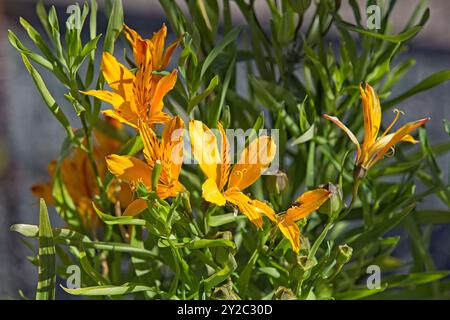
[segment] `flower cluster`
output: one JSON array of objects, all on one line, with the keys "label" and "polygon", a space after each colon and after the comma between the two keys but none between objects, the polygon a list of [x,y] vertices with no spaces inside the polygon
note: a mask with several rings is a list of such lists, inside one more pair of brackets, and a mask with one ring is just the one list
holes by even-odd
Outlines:
[{"label": "flower cluster", "polygon": [[[81,91],[86,95],[92,96],[112,105],[113,109],[103,110],[105,116],[135,129],[143,144],[143,159],[136,156],[118,155],[119,147],[98,135],[98,145],[95,149],[100,170],[100,178],[104,180],[106,168],[117,178],[116,184],[122,185],[120,194],[125,194],[120,202],[125,216],[136,216],[149,207],[146,200],[130,194],[142,184],[149,191],[154,190],[160,199],[173,198],[187,190],[179,180],[182,168],[183,146],[183,135],[185,124],[180,116],[170,115],[164,111],[164,98],[175,86],[177,79],[177,70],[167,71],[171,57],[180,42],[181,38],[165,48],[167,29],[165,25],[149,39],[145,39],[128,26],[124,26],[125,35],[133,51],[135,69],[129,69],[108,53],[103,53],[101,68],[103,76],[111,90],[99,90]],[[264,216],[289,240],[294,251],[300,252],[300,230],[297,222],[317,210],[335,195],[332,188],[322,187],[302,193],[286,212],[276,213],[268,202],[251,198],[244,191],[257,181],[274,159],[277,146],[271,137],[264,135],[253,139],[241,153],[236,163],[232,165],[230,146],[222,124],[218,123],[219,137],[205,124],[197,120],[189,120],[188,130],[193,153],[205,177],[202,187],[202,198],[209,203],[219,206],[230,204],[242,213],[258,228],[263,228]],[[366,83],[364,88],[360,86],[363,109],[365,134],[362,146],[349,128],[334,116],[323,115],[340,127],[357,147],[355,167],[360,173],[366,172],[399,141],[418,142],[408,133],[427,122],[429,118],[406,124],[394,133],[389,133],[401,113],[397,109],[394,121],[378,136],[381,125],[381,109],[379,100],[373,88]],[[86,216],[94,217],[91,203],[98,194],[92,170],[87,165],[86,153],[80,149],[75,151],[75,155],[62,162],[62,178],[80,213]],[[51,203],[51,184],[33,186],[33,192]],[[160,170],[156,182],[152,178],[157,165]],[[156,129],[157,123],[163,127],[159,138]],[[54,162],[49,169],[53,173]],[[363,175],[357,175],[354,179],[360,179]]]}]

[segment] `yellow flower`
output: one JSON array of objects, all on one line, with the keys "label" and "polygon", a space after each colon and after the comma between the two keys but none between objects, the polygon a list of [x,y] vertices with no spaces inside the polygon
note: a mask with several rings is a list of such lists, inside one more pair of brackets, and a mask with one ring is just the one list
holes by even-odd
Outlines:
[{"label": "yellow flower", "polygon": [[413,138],[409,133],[429,121],[430,117],[408,123],[403,126],[394,133],[389,133],[395,123],[398,119],[401,112],[395,109],[396,114],[395,118],[379,138],[378,135],[381,123],[381,109],[379,99],[374,90],[367,82],[364,89],[360,84],[360,91],[363,104],[364,124],[364,139],[361,146],[356,137],[338,118],[324,114],[324,118],[330,120],[340,127],[357,147],[357,151],[356,166],[368,170],[390,150],[397,142],[402,141],[413,143],[419,142]]},{"label": "yellow flower", "polygon": [[[92,206],[92,202],[99,192],[94,173],[86,151],[80,148],[75,148],[71,154],[62,161],[60,169],[60,175],[63,183],[85,225],[96,224],[96,215]],[[105,156],[119,150],[120,146],[120,142],[110,138],[97,131],[94,131],[94,148],[93,153],[94,157],[100,177],[104,179],[106,175],[106,169]],[[56,202],[52,194],[52,190],[54,182],[56,165],[56,161],[52,161],[48,166],[48,170],[51,177],[51,181],[47,183],[33,185],[31,189],[34,195],[45,200],[49,204],[56,205]],[[131,200],[131,191],[125,186],[121,186],[117,199],[122,205],[126,206]],[[108,193],[111,198],[113,198],[113,192],[116,185],[113,184]]]},{"label": "yellow flower", "polygon": [[117,61],[114,56],[106,52],[103,53],[101,69],[104,77],[112,91],[104,90],[92,90],[82,93],[93,96],[112,105],[114,109],[110,109],[102,111],[105,115],[136,128],[137,128],[139,120],[151,126],[157,123],[166,123],[171,117],[162,111],[163,107],[163,99],[168,92],[173,89],[177,79],[177,72],[175,68],[169,75],[164,76],[153,74],[154,69],[153,64],[159,53],[148,47],[153,47],[152,42],[136,39],[138,46],[135,53],[138,69],[135,75],[122,64]]},{"label": "yellow flower", "polygon": [[[186,189],[178,180],[183,158],[183,136],[184,124],[181,118],[177,116],[167,122],[162,133],[162,138],[160,142],[151,128],[143,122],[139,122],[138,127],[144,146],[144,154],[145,162],[133,156],[124,156],[113,154],[106,157],[107,166],[110,172],[122,180],[128,183],[134,188],[138,182],[143,182],[149,190],[153,189],[151,180],[152,171],[157,161],[160,161],[162,170],[158,181],[158,185],[156,189],[158,196],[162,199],[175,196]],[[124,215],[136,215],[147,207],[146,201],[142,199],[137,199],[131,204],[124,213]]]},{"label": "yellow flower", "polygon": [[287,239],[291,242],[292,248],[295,252],[298,252],[300,248],[300,231],[296,222],[306,217],[323,205],[331,196],[331,192],[326,189],[321,188],[309,191],[308,191],[299,196],[294,205],[287,210],[286,214],[277,217],[278,219],[278,227]]},{"label": "yellow flower", "polygon": [[199,121],[195,120],[191,120],[189,126],[191,142],[194,155],[207,179],[202,186],[202,197],[207,201],[215,204],[219,206],[224,206],[227,201],[237,206],[241,212],[247,216],[251,222],[255,224],[258,228],[262,228],[262,214],[268,216],[272,221],[276,221],[275,213],[267,204],[261,201],[251,199],[246,195],[242,191],[254,183],[260,176],[264,170],[268,168],[276,153],[276,145],[269,136],[262,136],[252,141],[247,148],[243,150],[239,160],[231,170],[230,159],[230,147],[224,130],[220,123],[218,127],[221,135],[221,145],[220,150],[214,134],[206,125]]},{"label": "yellow flower", "polygon": [[[126,25],[124,25],[125,35],[132,47],[136,63],[140,65],[144,56],[143,50],[149,50],[152,58],[152,66],[153,70],[161,70],[166,68],[169,63],[172,56],[181,39],[181,37],[177,40],[171,44],[164,50],[165,43],[165,39],[167,35],[167,28],[164,23],[162,27],[158,32],[154,33],[152,39],[144,39],[134,30]],[[143,43],[146,43],[146,46],[143,46]]]}]

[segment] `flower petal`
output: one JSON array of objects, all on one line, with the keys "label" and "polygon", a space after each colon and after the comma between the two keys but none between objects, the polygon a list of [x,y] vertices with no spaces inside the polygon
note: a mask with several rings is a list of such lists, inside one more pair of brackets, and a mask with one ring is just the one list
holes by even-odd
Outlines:
[{"label": "flower petal", "polygon": [[280,223],[279,221],[278,226],[280,230],[283,234],[291,243],[292,248],[294,252],[298,253],[300,248],[300,232],[299,228],[295,222],[287,217],[285,217],[281,218]]},{"label": "flower petal", "polygon": [[224,206],[226,203],[226,198],[223,196],[216,183],[214,179],[208,179],[203,183],[202,188],[202,197],[207,201],[211,203],[213,203],[219,206]]},{"label": "flower petal", "polygon": [[218,126],[218,127],[221,137],[221,151],[220,149],[221,154],[220,177],[219,185],[219,189],[222,190],[228,180],[230,171],[230,148],[228,140],[224,129],[221,123],[219,121]]},{"label": "flower petal", "polygon": [[122,156],[113,154],[106,157],[107,166],[110,172],[126,182],[133,184],[138,183],[136,182],[141,181],[149,188],[151,188],[151,168],[146,163],[139,159],[131,156]]},{"label": "flower petal", "polygon": [[172,90],[177,80],[177,71],[175,68],[170,74],[161,78],[157,83],[151,98],[150,106],[150,115],[149,117],[151,122],[153,117],[161,112],[163,108],[163,99],[170,90]]},{"label": "flower petal", "polygon": [[112,55],[104,51],[102,58],[102,63],[101,67],[103,75],[109,86],[114,90],[126,100],[128,101],[131,97],[133,85],[133,82],[135,78],[134,74],[123,65],[117,61],[117,59]]},{"label": "flower petal", "polygon": [[143,199],[136,199],[128,205],[123,214],[123,216],[135,216],[145,210],[148,206],[147,201],[146,201]]},{"label": "flower petal", "polygon": [[357,149],[357,158],[359,161],[359,159],[361,155],[361,147],[356,137],[347,126],[344,125],[337,117],[331,116],[324,114],[323,117],[333,122],[334,123],[345,132],[352,142],[356,145]]},{"label": "flower petal", "polygon": [[262,217],[260,211],[256,209],[252,202],[250,198],[238,190],[236,189],[228,189],[224,194],[226,200],[232,203],[237,206],[242,213],[247,216],[250,221],[258,227],[256,228],[262,228],[263,222]]},{"label": "flower petal", "polygon": [[242,190],[253,184],[270,165],[276,154],[276,146],[272,139],[268,136],[261,136],[251,142],[247,148],[242,151],[239,161],[234,165],[230,175],[228,188],[232,188],[236,187]]},{"label": "flower petal", "polygon": [[274,210],[265,202],[257,200],[253,199],[255,200],[252,200],[252,204],[256,209],[259,212],[263,214],[268,217],[271,221],[276,222],[277,220]]},{"label": "flower petal", "polygon": [[326,189],[320,188],[314,190],[308,191],[304,193],[299,197],[297,198],[296,203],[292,207],[287,210],[286,217],[293,221],[297,221],[307,216],[316,210],[326,202],[331,196],[331,192]]},{"label": "flower petal", "polygon": [[195,158],[198,162],[203,172],[208,178],[212,179],[217,182],[218,174],[218,165],[220,162],[220,154],[218,148],[216,137],[212,131],[204,124],[200,121],[196,120],[191,120],[189,124],[189,131],[193,153]]},{"label": "flower petal", "polygon": [[378,135],[381,123],[381,110],[380,103],[379,99],[374,90],[370,85],[366,83],[364,90],[360,84],[360,91],[363,105],[364,121],[364,126],[365,132],[363,144],[362,150],[367,150],[375,141]]},{"label": "flower petal", "polygon": [[[375,164],[378,160],[382,158],[387,151],[398,142],[403,140],[406,141],[411,142],[411,139],[409,135],[410,132],[423,125],[431,119],[430,118],[426,118],[408,123],[403,126],[394,133],[386,136],[379,140],[383,140],[378,147],[377,151],[373,158],[368,165],[368,168]],[[387,137],[389,137],[388,141],[385,141]]]}]

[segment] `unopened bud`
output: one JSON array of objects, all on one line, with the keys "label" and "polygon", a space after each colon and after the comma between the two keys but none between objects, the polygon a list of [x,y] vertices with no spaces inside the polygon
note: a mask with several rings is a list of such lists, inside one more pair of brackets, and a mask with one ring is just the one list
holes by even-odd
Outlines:
[{"label": "unopened bud", "polygon": [[211,295],[211,299],[216,300],[240,300],[240,298],[234,291],[230,282],[226,284],[216,288],[215,289]]},{"label": "unopened bud", "polygon": [[342,209],[343,205],[343,198],[342,189],[339,185],[335,185],[331,183],[327,183],[327,184],[322,185],[319,187],[326,189],[331,192],[331,196],[328,201],[325,202],[319,209],[319,213],[325,214],[327,215],[331,215],[332,218],[336,218],[338,216]]},{"label": "unopened bud", "polygon": [[293,276],[299,281],[305,279],[307,279],[310,275],[311,269],[317,264],[316,261],[315,261],[311,259],[307,257],[309,256],[297,256],[296,263],[293,268]]},{"label": "unopened bud", "polygon": [[225,128],[229,128],[231,121],[231,117],[230,108],[227,104],[224,108],[220,121],[223,127]]},{"label": "unopened bud", "polygon": [[286,173],[279,171],[279,172],[273,175],[268,176],[266,180],[266,185],[270,193],[281,194],[286,188],[288,184],[288,178],[286,174]]},{"label": "unopened bud", "polygon": [[296,296],[291,289],[281,286],[276,290],[276,291],[273,296],[273,299],[276,300],[297,300],[297,298]]},{"label": "unopened bud", "polygon": [[342,245],[341,244],[338,248],[338,255],[336,259],[337,264],[339,265],[343,265],[347,263],[351,258],[353,250],[352,247],[351,247],[346,244]]}]

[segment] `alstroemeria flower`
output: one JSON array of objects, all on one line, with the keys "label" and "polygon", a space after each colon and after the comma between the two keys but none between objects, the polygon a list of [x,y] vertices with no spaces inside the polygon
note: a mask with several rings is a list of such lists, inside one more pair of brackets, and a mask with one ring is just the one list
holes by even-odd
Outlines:
[{"label": "alstroemeria flower", "polygon": [[101,69],[104,77],[112,91],[104,90],[92,90],[82,93],[93,96],[112,105],[114,109],[110,109],[102,111],[103,114],[135,128],[137,128],[139,120],[151,126],[157,123],[164,123],[171,119],[169,115],[162,111],[163,107],[163,99],[168,92],[173,89],[177,79],[177,71],[174,69],[169,75],[163,76],[153,74],[152,58],[150,50],[146,48],[151,45],[142,40],[137,40],[140,44],[142,54],[139,59],[138,71],[134,74],[122,64],[117,61],[115,57],[106,52],[103,53]]},{"label": "alstroemeria flower", "polygon": [[294,205],[287,210],[286,214],[277,217],[278,219],[278,227],[287,239],[291,242],[292,248],[296,252],[298,252],[300,248],[300,231],[296,222],[306,217],[322,206],[331,196],[331,192],[323,188],[308,191],[299,196]]},{"label": "alstroemeria flower", "polygon": [[418,143],[409,133],[429,121],[430,117],[408,123],[403,126],[394,133],[389,133],[395,123],[398,119],[401,112],[395,109],[396,115],[392,123],[388,126],[381,136],[378,135],[381,124],[381,109],[379,99],[374,90],[367,82],[364,89],[360,84],[360,91],[363,104],[364,124],[364,138],[362,146],[358,141],[355,135],[338,118],[324,114],[324,118],[330,120],[340,127],[357,147],[357,151],[356,166],[367,170],[379,160],[399,141],[404,141],[412,143]]},{"label": "alstroemeria flower", "polygon": [[[162,170],[160,174],[156,191],[158,196],[162,199],[173,197],[186,189],[178,180],[181,169],[183,154],[183,134],[184,124],[181,118],[177,116],[167,122],[162,133],[162,138],[160,142],[153,131],[147,124],[140,122],[138,127],[144,146],[144,154],[145,162],[133,156],[123,156],[114,154],[107,156],[106,160],[109,171],[122,180],[130,184],[134,188],[138,182],[142,182],[147,186],[148,190],[152,190],[152,180],[151,182],[152,171],[157,161],[160,161]],[[136,199],[127,209],[123,215],[135,215],[147,208],[147,204],[145,200],[141,199]]]},{"label": "alstroemeria flower", "polygon": [[269,136],[262,136],[252,141],[247,148],[242,151],[239,161],[231,168],[229,143],[224,130],[220,123],[218,126],[221,138],[221,144],[220,151],[215,135],[206,125],[199,121],[195,120],[190,120],[189,129],[192,147],[194,155],[207,179],[202,186],[202,197],[207,201],[215,204],[219,206],[224,206],[227,201],[237,206],[241,212],[247,216],[252,223],[261,228],[263,223],[262,218],[262,214],[266,215],[273,221],[277,221],[272,208],[262,201],[251,199],[246,195],[242,191],[254,183],[260,177],[264,170],[268,168],[274,157],[276,152],[276,145]]},{"label": "alstroemeria flower", "polygon": [[[75,148],[62,162],[60,168],[60,178],[67,192],[74,204],[84,224],[89,226],[93,222],[95,222],[96,216],[92,206],[92,202],[99,192],[94,173],[86,151],[80,148]],[[98,131],[94,130],[94,144],[93,153],[94,157],[100,177],[104,179],[107,173],[105,158],[107,155],[118,151],[121,145],[119,141],[108,137]],[[36,197],[43,198],[47,204],[58,205],[53,196],[52,192],[55,180],[56,161],[52,161],[48,166],[48,171],[51,177],[51,181],[47,183],[37,184],[33,185],[31,190]],[[112,201],[120,201],[121,206],[126,207],[131,201],[131,192],[127,186],[123,185],[120,186],[120,191],[116,196],[113,189],[117,189],[117,184],[115,181],[107,192]]]},{"label": "alstroemeria flower", "polygon": [[[140,64],[144,55],[142,49],[149,50],[152,57],[152,64],[153,70],[160,70],[165,69],[168,65],[173,54],[176,48],[181,40],[181,38],[172,43],[165,49],[165,39],[167,35],[167,28],[164,23],[159,31],[154,33],[152,38],[148,39],[144,39],[134,30],[126,25],[124,25],[125,36],[131,45],[133,49],[135,60],[138,66]],[[144,48],[142,46],[142,42],[144,42],[148,45]]]}]

